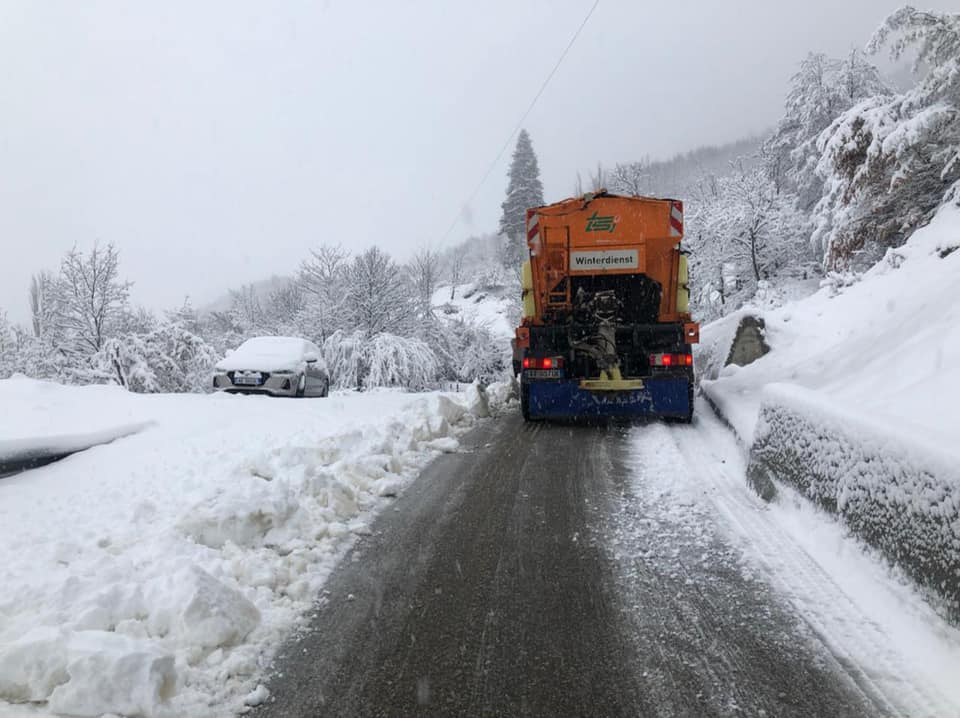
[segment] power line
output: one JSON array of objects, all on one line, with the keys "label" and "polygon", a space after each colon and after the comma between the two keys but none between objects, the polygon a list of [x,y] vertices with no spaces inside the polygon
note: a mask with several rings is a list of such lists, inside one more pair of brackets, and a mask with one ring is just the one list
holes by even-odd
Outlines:
[{"label": "power line", "polygon": [[496,156],[489,166],[481,179],[455,216],[449,227],[441,237],[440,244],[444,242],[459,222],[462,212],[462,208],[471,204],[480,190],[487,180],[509,146],[511,142],[533,109],[582,31],[599,4],[600,0],[596,0],[560,55],[558,59],[521,117]]}]

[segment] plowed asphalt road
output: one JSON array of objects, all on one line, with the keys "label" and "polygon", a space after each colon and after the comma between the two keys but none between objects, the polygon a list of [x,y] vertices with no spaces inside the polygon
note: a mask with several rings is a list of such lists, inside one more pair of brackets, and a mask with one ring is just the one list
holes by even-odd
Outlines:
[{"label": "plowed asphalt road", "polygon": [[371,536],[361,538],[331,577],[308,631],[282,650],[270,685],[271,698],[255,715],[272,717],[445,715],[550,716],[874,716],[886,714],[809,634],[787,603],[742,568],[734,552],[714,537],[706,548],[693,530],[651,515],[649,503],[632,493],[627,458],[629,432],[646,428],[525,424],[518,416],[506,416],[477,430],[465,442],[466,452],[441,457],[375,522]]}]

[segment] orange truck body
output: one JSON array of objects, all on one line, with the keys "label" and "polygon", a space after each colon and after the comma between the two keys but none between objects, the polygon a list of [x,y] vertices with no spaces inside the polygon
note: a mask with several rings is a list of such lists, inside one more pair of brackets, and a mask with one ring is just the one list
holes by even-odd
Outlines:
[{"label": "orange truck body", "polygon": [[[515,368],[521,371],[521,389],[533,387],[543,397],[559,395],[561,383],[579,392],[568,402],[574,405],[569,414],[551,408],[544,416],[577,416],[578,406],[630,405],[630,391],[636,402],[650,409],[639,413],[689,418],[692,412],[692,358],[689,345],[699,341],[699,327],[689,314],[685,256],[680,249],[683,236],[683,206],[678,200],[616,196],[603,191],[527,210],[527,242],[530,264],[524,268],[524,317],[517,330],[514,345]],[[665,354],[687,365],[682,375],[690,379],[689,404],[676,413],[673,399],[659,401],[670,406],[664,413],[651,408],[661,387],[656,380],[677,375],[673,367],[669,373],[655,363]],[[528,368],[550,354],[550,372]],[[615,406],[597,410],[600,414],[617,415]],[[544,398],[541,406],[562,401]],[[608,382],[589,381],[591,374]],[[555,363],[563,366],[558,379]],[[621,380],[612,381],[614,371]]]}]

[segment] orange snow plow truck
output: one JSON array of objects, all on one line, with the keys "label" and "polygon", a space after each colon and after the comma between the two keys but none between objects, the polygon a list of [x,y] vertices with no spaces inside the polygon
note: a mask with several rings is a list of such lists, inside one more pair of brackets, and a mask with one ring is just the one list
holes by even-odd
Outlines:
[{"label": "orange snow plow truck", "polygon": [[522,266],[523,317],[514,341],[514,369],[520,374],[521,406],[525,420],[551,419],[656,417],[689,422],[693,412],[693,362],[691,345],[699,340],[699,326],[690,318],[687,261],[680,244],[683,237],[683,205],[677,200],[618,196],[602,191],[526,211],[529,258]]}]

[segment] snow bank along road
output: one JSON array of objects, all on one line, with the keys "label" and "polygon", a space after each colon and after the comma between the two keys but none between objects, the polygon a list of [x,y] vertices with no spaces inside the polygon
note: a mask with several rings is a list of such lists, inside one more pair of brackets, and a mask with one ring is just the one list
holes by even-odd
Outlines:
[{"label": "snow bank along road", "polygon": [[257,685],[263,666],[306,611],[352,537],[366,532],[372,515],[386,507],[435,455],[458,448],[457,436],[473,425],[485,406],[475,389],[462,394],[381,392],[339,393],[325,400],[287,401],[223,395],[138,395],[107,386],[71,387],[19,378],[0,381],[0,434],[8,446],[71,441],[90,433],[149,423],[149,428],[129,437],[70,456],[61,462],[0,480],[0,717],[49,715],[96,716],[107,714],[156,718],[218,718],[234,715],[263,694]]},{"label": "snow bank along road", "polygon": [[800,502],[766,506],[745,487],[743,453],[725,428],[701,405],[694,426],[587,427],[529,424],[513,414],[475,431],[471,449],[437,459],[354,547],[329,578],[309,629],[280,652],[261,716],[363,715],[802,716],[960,716],[960,692],[953,674],[960,662],[960,637],[874,561],[849,544],[832,523]]}]

